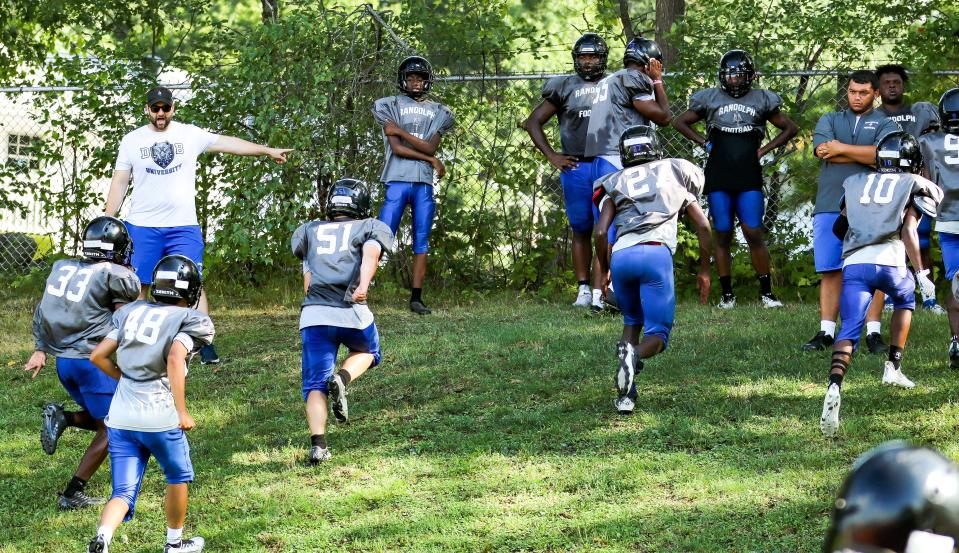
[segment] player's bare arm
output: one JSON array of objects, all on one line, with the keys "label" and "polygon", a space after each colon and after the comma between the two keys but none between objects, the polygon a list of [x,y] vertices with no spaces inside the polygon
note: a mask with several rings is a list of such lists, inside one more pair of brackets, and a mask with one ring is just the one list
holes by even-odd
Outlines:
[{"label": "player's bare arm", "polygon": [[713,256],[712,231],[711,226],[707,217],[698,203],[692,203],[686,209],[686,215],[694,225],[699,244],[700,256],[700,269],[697,275],[697,287],[700,293],[700,302],[703,306],[708,302],[711,285],[711,260]]},{"label": "player's bare arm", "polygon": [[648,77],[652,78],[655,100],[633,100],[633,106],[637,111],[649,120],[660,126],[668,126],[670,123],[671,115],[668,98],[662,82],[662,77],[663,67],[661,62],[654,58],[650,60],[647,70]]},{"label": "player's bare arm", "polygon": [[781,112],[777,112],[769,117],[768,121],[781,130],[775,137],[757,151],[758,158],[762,158],[766,154],[783,146],[789,142],[798,132],[798,127],[789,116]]},{"label": "player's bare arm", "polygon": [[256,144],[236,137],[221,135],[207,151],[214,153],[226,153],[243,156],[253,156],[266,155],[278,163],[285,163],[287,159],[287,153],[293,151],[293,149],[279,148],[272,148],[268,146]]},{"label": "player's bare arm", "polygon": [[118,341],[108,338],[104,338],[98,345],[91,354],[90,361],[103,372],[115,380],[119,380],[121,376],[119,369],[110,356],[118,349]]},{"label": "player's bare arm", "polygon": [[446,172],[445,167],[440,160],[432,156],[420,152],[403,144],[399,137],[395,136],[387,136],[390,147],[394,155],[410,159],[414,159],[428,162],[432,165],[438,178],[442,178]]},{"label": "player's bare arm", "polygon": [[907,207],[900,234],[901,238],[905,246],[907,256],[915,271],[920,274],[924,269],[921,258],[918,234],[917,230],[920,217],[913,206]]},{"label": "player's bare arm", "polygon": [[547,121],[557,113],[557,107],[545,99],[531,113],[524,123],[524,127],[534,144],[544,155],[552,166],[561,171],[573,169],[577,166],[575,157],[561,154],[554,151],[546,137],[543,126]]},{"label": "player's bare arm", "polygon": [[672,125],[679,133],[700,146],[704,146],[706,142],[706,138],[691,127],[702,119],[696,112],[691,110],[687,110],[672,120]]},{"label": "player's bare arm", "polygon": [[112,177],[110,187],[108,193],[104,212],[108,216],[115,217],[122,202],[128,190],[131,174],[130,170],[115,170]]},{"label": "player's bare arm", "polygon": [[180,428],[186,431],[192,430],[197,425],[187,409],[185,395],[186,360],[188,353],[187,349],[179,340],[174,340],[167,358],[167,375],[179,420]]},{"label": "player's bare arm", "polygon": [[857,163],[873,167],[875,163],[876,147],[869,145],[855,145],[845,144],[836,140],[831,140],[818,146],[815,151],[815,155],[821,159],[829,161],[833,163]]},{"label": "player's bare arm", "polygon": [[434,155],[440,144],[442,136],[438,133],[434,133],[429,139],[422,139],[415,136],[405,130],[393,121],[388,120],[383,127],[384,133],[388,136],[397,136],[407,143],[414,149],[422,153],[429,155]]},{"label": "player's bare arm", "polygon": [[363,246],[363,252],[360,270],[360,276],[358,285],[352,296],[353,300],[356,302],[366,301],[368,297],[368,290],[371,282],[376,272],[382,248],[378,242],[368,241]]},{"label": "player's bare arm", "polygon": [[603,277],[603,295],[607,294],[610,281],[608,231],[616,212],[614,203],[611,201],[605,201],[602,206],[599,219],[594,228],[594,242],[600,273]]}]

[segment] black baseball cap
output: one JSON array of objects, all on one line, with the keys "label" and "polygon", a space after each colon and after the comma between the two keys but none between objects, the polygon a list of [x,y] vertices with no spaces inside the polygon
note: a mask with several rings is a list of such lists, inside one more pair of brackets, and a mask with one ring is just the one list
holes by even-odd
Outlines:
[{"label": "black baseball cap", "polygon": [[172,91],[164,87],[155,87],[148,92],[146,96],[148,107],[161,102],[171,106],[175,103],[174,102]]}]

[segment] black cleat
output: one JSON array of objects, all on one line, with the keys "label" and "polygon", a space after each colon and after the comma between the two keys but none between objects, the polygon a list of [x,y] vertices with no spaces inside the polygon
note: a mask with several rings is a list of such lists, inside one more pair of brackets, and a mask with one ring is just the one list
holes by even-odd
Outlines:
[{"label": "black cleat", "polygon": [[220,358],[216,351],[215,347],[211,344],[201,347],[200,351],[201,363],[205,365],[208,364],[216,364],[220,363]]},{"label": "black cleat", "polygon": [[91,540],[88,546],[88,553],[108,553],[108,546],[103,536],[98,535],[92,540]]},{"label": "black cleat", "polygon": [[77,491],[72,496],[68,497],[60,493],[58,497],[57,505],[60,510],[76,510],[91,506],[103,505],[106,501],[101,498],[90,497],[81,491]]},{"label": "black cleat", "polygon": [[409,305],[411,311],[417,314],[422,315],[426,315],[431,314],[431,310],[421,301],[411,300]]},{"label": "black cleat", "polygon": [[835,339],[831,336],[829,336],[823,331],[819,331],[813,338],[802,346],[802,351],[806,352],[811,351],[821,351],[828,347],[833,345]]},{"label": "black cleat", "polygon": [[346,387],[338,373],[333,375],[327,380],[328,392],[328,398],[334,415],[338,422],[345,423],[348,419],[348,407]]},{"label": "black cleat", "polygon": [[332,455],[328,448],[317,446],[312,446],[309,453],[309,463],[311,466],[315,466],[324,461],[331,459]]},{"label": "black cleat", "polygon": [[883,354],[889,352],[889,347],[884,342],[880,334],[878,333],[869,333],[866,337],[867,348],[870,354]]},{"label": "black cleat", "polygon": [[953,338],[950,343],[948,352],[950,363],[950,368],[959,369],[959,340]]},{"label": "black cleat", "polygon": [[57,447],[58,441],[67,426],[67,423],[62,404],[50,403],[45,405],[42,411],[42,421],[40,438],[43,451],[49,455],[53,455]]}]

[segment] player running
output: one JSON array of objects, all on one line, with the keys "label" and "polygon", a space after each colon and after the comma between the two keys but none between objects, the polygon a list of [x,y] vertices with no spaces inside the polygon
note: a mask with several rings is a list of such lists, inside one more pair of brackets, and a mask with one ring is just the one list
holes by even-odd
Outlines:
[{"label": "player running", "polygon": [[[213,342],[214,328],[210,317],[192,308],[198,303],[202,287],[199,267],[183,255],[170,255],[161,259],[153,270],[151,292],[154,301],[139,300],[119,308],[113,318],[111,331],[92,353],[89,359],[101,370],[119,382],[107,419],[113,488],[112,497],[103,510],[96,534],[87,547],[90,553],[107,553],[115,531],[121,522],[132,519],[148,461],[152,454],[163,471],[167,482],[165,505],[167,532],[164,553],[194,553],[203,550],[205,539],[198,537],[183,540],[182,536],[188,502],[188,484],[195,479],[186,432],[195,428],[195,422],[187,408],[185,397],[185,381],[189,354]],[[116,363],[109,357],[116,351]]]},{"label": "player running", "polygon": [[[370,192],[366,182],[345,177],[331,185],[325,205],[327,220],[315,220],[300,226],[294,233],[291,243],[293,254],[303,261],[305,299],[302,304],[299,328],[302,339],[302,391],[311,438],[309,461],[313,465],[332,458],[326,442],[327,402],[331,405],[334,416],[341,422],[348,421],[347,386],[370,368],[379,364],[381,357],[378,333],[372,313],[367,305],[368,290],[382,254],[394,250],[394,235],[382,221],[370,218]],[[340,370],[334,374],[337,353],[341,343],[350,351]]]},{"label": "player running", "polygon": [[890,296],[894,303],[888,359],[884,365],[882,383],[912,389],[915,384],[902,373],[901,363],[915,305],[915,281],[906,266],[906,255],[917,271],[915,280],[927,291],[934,287],[928,276],[929,270],[923,268],[919,252],[917,228],[920,215],[934,217],[943,192],[933,183],[918,174],[922,161],[918,143],[915,138],[901,131],[896,131],[881,139],[876,154],[876,170],[850,176],[843,183],[844,196],[840,203],[841,212],[834,226],[835,235],[843,240],[843,262],[840,307],[842,326],[833,349],[828,386],[820,422],[821,432],[828,437],[835,435],[839,427],[840,391],[874,294],[878,290]]},{"label": "player running", "polygon": [[[620,140],[621,163],[625,168],[596,181],[594,198],[598,203],[600,215],[595,234],[601,270],[605,275],[610,268],[618,302],[624,318],[622,338],[617,345],[619,364],[616,379],[618,396],[614,404],[620,414],[633,413],[637,394],[634,376],[644,368],[643,361],[666,349],[674,319],[675,301],[672,255],[677,245],[677,220],[684,213],[695,226],[700,248],[700,270],[697,279],[701,302],[705,303],[710,292],[711,227],[697,200],[704,183],[704,174],[694,164],[682,159],[662,159],[664,153],[655,130],[647,126],[634,126],[625,131]],[[611,260],[607,266],[607,232],[611,224],[615,224],[617,239],[612,249]]]},{"label": "player running", "polygon": [[[708,151],[705,173],[705,190],[709,203],[709,212],[717,235],[716,262],[722,294],[718,307],[731,310],[737,302],[732,285],[732,262],[731,249],[734,236],[734,218],[737,218],[751,253],[752,262],[760,285],[760,300],[765,308],[777,308],[783,305],[772,291],[770,256],[764,236],[763,218],[764,210],[763,177],[760,161],[767,153],[783,146],[796,135],[798,127],[782,110],[782,97],[770,91],[751,87],[756,73],[752,57],[744,50],[731,50],[722,56],[718,75],[720,86],[699,91],[691,96],[688,110],[673,120],[673,126],[682,134]],[[768,121],[781,130],[776,137],[761,147]],[[700,135],[691,125],[705,119],[706,136]]]}]

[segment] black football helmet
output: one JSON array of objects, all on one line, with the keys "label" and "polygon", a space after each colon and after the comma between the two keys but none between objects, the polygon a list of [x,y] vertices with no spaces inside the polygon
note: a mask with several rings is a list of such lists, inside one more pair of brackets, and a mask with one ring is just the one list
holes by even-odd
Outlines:
[{"label": "black football helmet", "polygon": [[620,139],[620,154],[622,165],[628,167],[661,159],[664,155],[664,151],[656,131],[651,127],[643,125],[636,125],[625,130]]},{"label": "black football helmet", "polygon": [[948,134],[959,135],[959,88],[954,88],[945,92],[942,96],[939,102],[939,117],[942,130]]},{"label": "black football helmet", "polygon": [[[576,42],[572,50],[572,56],[575,72],[583,79],[587,81],[594,81],[602,77],[607,65],[609,49],[604,39],[599,35],[595,33],[585,33]],[[582,55],[597,55],[600,59],[598,64],[591,66],[583,66],[578,58]]]},{"label": "black football helmet", "polygon": [[[755,77],[755,65],[750,55],[742,50],[735,49],[727,52],[721,58],[718,76],[721,88],[731,96],[738,99],[748,93]],[[731,83],[729,77],[739,77],[738,83]]]},{"label": "black football helmet", "polygon": [[176,254],[163,257],[157,264],[153,271],[151,293],[155,301],[162,303],[175,304],[184,299],[191,308],[197,304],[202,290],[202,279],[199,268],[194,261],[185,256]]},{"label": "black football helmet", "polygon": [[109,261],[128,266],[133,252],[133,243],[123,222],[116,218],[107,216],[100,216],[89,222],[84,231],[82,252],[85,259],[99,261]]},{"label": "black football helmet", "polygon": [[876,168],[879,173],[896,173],[901,172],[918,173],[922,166],[922,156],[918,142],[913,136],[903,131],[895,131],[886,135],[878,144],[876,154]]},{"label": "black football helmet", "polygon": [[344,216],[355,219],[364,219],[370,217],[371,207],[371,196],[368,184],[361,180],[350,178],[342,178],[333,183],[328,192],[325,208],[326,216],[331,220],[337,216]]},{"label": "black football helmet", "polygon": [[[428,93],[434,80],[434,74],[430,63],[424,58],[420,56],[411,56],[404,59],[400,64],[398,69],[397,84],[398,88],[405,94],[413,98],[418,98]],[[418,74],[423,76],[424,80],[422,91],[413,91],[408,89],[406,83],[406,79],[409,74]]]},{"label": "black football helmet", "polygon": [[624,66],[628,63],[637,63],[644,66],[649,65],[651,59],[656,59],[662,62],[663,58],[663,53],[659,46],[655,41],[641,37],[637,37],[629,41],[626,46],[623,60]]},{"label": "black football helmet", "polygon": [[936,451],[912,446],[903,442],[887,442],[866,453],[858,459],[842,486],[834,505],[831,524],[823,548],[824,553],[877,551],[903,553],[907,550],[928,553],[952,553],[955,539],[959,536],[959,466]]}]

